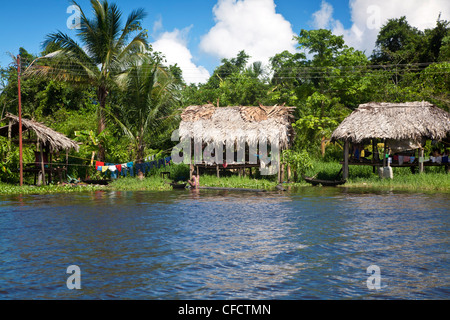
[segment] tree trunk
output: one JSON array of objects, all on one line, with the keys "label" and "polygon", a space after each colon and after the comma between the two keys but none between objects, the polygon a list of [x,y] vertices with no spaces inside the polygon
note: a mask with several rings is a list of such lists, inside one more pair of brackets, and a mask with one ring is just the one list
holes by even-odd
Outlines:
[{"label": "tree trunk", "polygon": [[[98,133],[99,135],[105,130],[106,126],[105,121],[104,112],[106,105],[106,98],[108,94],[107,90],[105,86],[100,86],[98,90],[98,99],[100,107],[99,106],[98,115]],[[105,161],[105,149],[102,143],[100,142],[99,141],[98,148],[98,160],[101,161]]]}]

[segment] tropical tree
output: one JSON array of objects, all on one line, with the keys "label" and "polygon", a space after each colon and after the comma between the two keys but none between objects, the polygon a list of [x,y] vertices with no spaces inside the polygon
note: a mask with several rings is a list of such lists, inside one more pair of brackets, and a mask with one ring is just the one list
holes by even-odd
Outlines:
[{"label": "tropical tree", "polygon": [[416,62],[420,61],[421,55],[424,53],[421,47],[424,42],[423,36],[423,32],[412,26],[408,23],[405,16],[400,17],[402,18],[394,19],[390,19],[381,29],[377,37],[375,49],[372,56],[372,61],[377,62],[387,62],[395,64],[402,64]]},{"label": "tropical tree", "polygon": [[[109,91],[117,87],[117,81],[124,72],[126,67],[130,61],[135,59],[148,50],[147,36],[146,31],[142,30],[141,23],[147,13],[142,9],[134,10],[128,17],[124,26],[121,22],[122,13],[115,4],[109,4],[107,0],[91,0],[94,17],[89,19],[79,5],[73,0],[73,4],[80,8],[81,22],[76,36],[81,40],[81,45],[65,33],[59,32],[49,34],[44,42],[45,52],[54,52],[50,61],[45,65],[39,62],[48,60],[38,61],[27,73],[27,75],[41,75],[64,80],[73,83],[84,83],[95,87],[97,91],[98,109],[98,134],[102,133],[106,126],[105,113]],[[98,156],[99,160],[105,160],[105,150],[100,143]]]},{"label": "tropical tree", "polygon": [[115,117],[116,122],[120,125],[131,143],[134,156],[137,162],[142,162],[145,157],[145,151],[148,146],[157,146],[163,138],[171,139],[169,133],[178,124],[174,120],[176,108],[178,104],[179,99],[178,95],[179,89],[177,85],[178,80],[172,73],[169,68],[164,67],[161,63],[160,58],[148,54],[140,61],[135,61],[130,64],[126,73],[121,78],[123,89],[126,92],[124,102],[119,106],[118,117]]}]

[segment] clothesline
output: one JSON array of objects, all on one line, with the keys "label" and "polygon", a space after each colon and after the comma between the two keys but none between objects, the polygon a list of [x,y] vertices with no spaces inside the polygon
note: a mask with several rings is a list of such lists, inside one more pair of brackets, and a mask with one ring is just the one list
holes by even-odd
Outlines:
[{"label": "clothesline", "polygon": [[[79,164],[75,164],[57,163],[51,163],[45,162],[44,165],[47,166],[51,165],[54,166],[71,166],[88,167],[93,167],[90,165]],[[34,164],[40,165],[40,162],[30,162],[28,163],[23,164],[26,165],[36,165]]]},{"label": "clothesline", "polygon": [[141,172],[145,174],[154,168],[158,168],[164,167],[170,165],[171,160],[170,156],[162,159],[156,160],[140,163],[131,162],[116,164],[118,163],[108,163],[97,161],[95,162],[95,166],[96,170],[106,174],[110,172],[112,179],[116,179],[120,173],[121,176],[127,176],[128,173],[133,177],[136,169],[137,174]]}]

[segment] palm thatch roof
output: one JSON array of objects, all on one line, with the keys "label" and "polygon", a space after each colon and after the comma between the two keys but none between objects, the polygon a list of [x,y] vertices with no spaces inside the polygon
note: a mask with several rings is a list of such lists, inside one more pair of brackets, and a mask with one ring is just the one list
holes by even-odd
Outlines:
[{"label": "palm thatch roof", "polygon": [[245,142],[256,145],[257,141],[278,141],[280,144],[280,148],[288,148],[293,139],[293,132],[291,124],[293,108],[281,106],[244,106],[216,107],[211,104],[198,106],[190,106],[185,109],[181,116],[181,121],[179,129],[180,138],[200,139],[205,143],[220,143],[224,144],[228,141],[235,142]]},{"label": "palm thatch roof", "polygon": [[[73,149],[78,152],[79,148],[78,143],[70,139],[61,133],[57,132],[41,123],[31,120],[22,118],[22,131],[30,130],[34,131],[39,141],[43,143],[44,146],[49,146],[51,151],[62,150],[66,150]],[[16,116],[6,112],[5,119],[2,120],[8,119],[13,121],[13,126],[12,130],[14,135],[18,134],[19,122],[19,118]],[[8,126],[0,128],[0,135],[7,136]]]},{"label": "palm thatch roof", "polygon": [[365,140],[375,139],[398,140],[406,140],[419,141],[423,138],[437,140],[441,140],[447,137],[450,133],[450,114],[447,112],[425,101],[423,102],[391,103],[373,103],[362,104],[345,119],[337,128],[333,133],[331,137],[332,141],[340,140],[347,141],[354,143],[360,143]]}]

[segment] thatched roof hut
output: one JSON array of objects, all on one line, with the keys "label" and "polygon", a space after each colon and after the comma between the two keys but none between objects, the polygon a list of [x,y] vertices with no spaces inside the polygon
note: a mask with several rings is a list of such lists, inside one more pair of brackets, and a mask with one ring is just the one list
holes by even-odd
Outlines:
[{"label": "thatched roof hut", "polygon": [[224,144],[228,141],[237,142],[246,142],[249,144],[255,144],[263,139],[270,141],[278,141],[281,149],[288,148],[292,142],[293,134],[293,130],[291,125],[293,108],[281,106],[246,106],[216,107],[211,104],[198,106],[190,106],[185,109],[181,116],[181,121],[179,129],[180,138],[200,139],[205,143],[220,143]]},{"label": "thatched roof hut", "polygon": [[[385,142],[384,154],[382,158],[383,166],[386,166],[386,152],[399,152],[419,150],[418,156],[419,160],[408,164],[399,163],[395,166],[419,166],[419,171],[423,173],[424,161],[424,143],[428,139],[439,141],[450,138],[450,114],[443,110],[427,102],[393,103],[373,103],[362,104],[345,119],[332,134],[331,141],[344,140],[344,151],[343,174],[345,180],[348,176],[348,165],[371,165],[375,168],[378,164],[378,152],[375,141]],[[350,164],[349,157],[350,144],[364,144],[372,142],[373,159],[367,163],[359,160]],[[358,160],[361,146],[355,146],[355,155]]]},{"label": "thatched roof hut", "polygon": [[330,139],[333,141],[337,140],[348,141],[352,143],[359,143],[365,140],[375,139],[420,141],[423,138],[436,140],[440,140],[446,137],[450,134],[450,114],[443,110],[427,102],[410,102],[406,103],[369,103],[361,105],[341,123],[333,133]]},{"label": "thatched roof hut", "polygon": [[[57,132],[41,123],[31,120],[22,118],[22,129],[24,132],[28,130],[32,130],[36,135],[37,139],[45,146],[49,147],[50,151],[68,150],[73,149],[78,152],[79,148],[78,143],[70,139],[61,133]],[[19,118],[16,116],[9,113],[6,113],[4,120],[11,120],[11,129],[7,126],[0,128],[0,135],[7,137],[8,135],[8,131],[11,130],[11,136],[17,136],[19,129]]]}]

